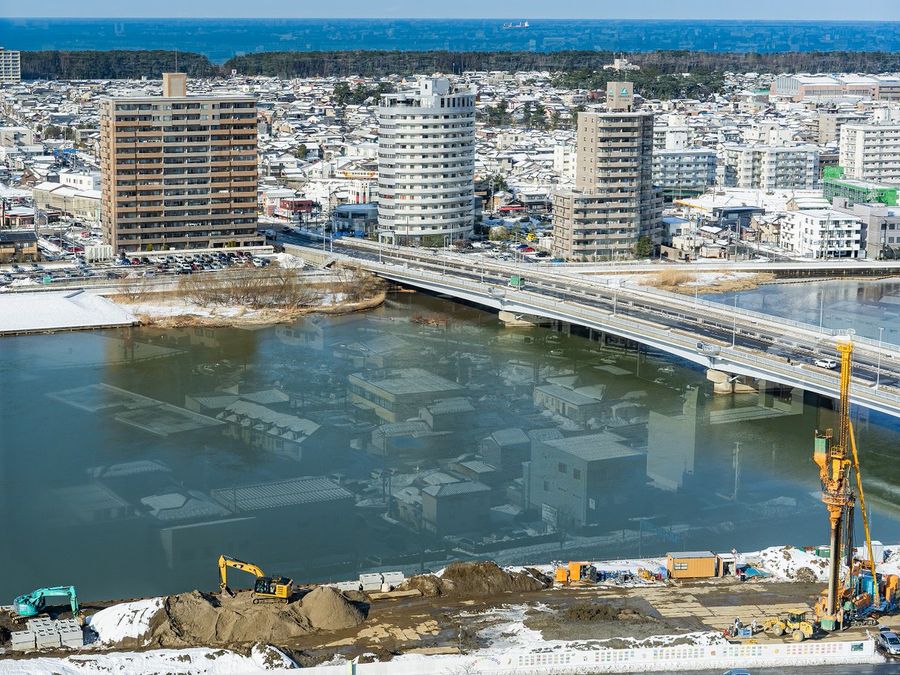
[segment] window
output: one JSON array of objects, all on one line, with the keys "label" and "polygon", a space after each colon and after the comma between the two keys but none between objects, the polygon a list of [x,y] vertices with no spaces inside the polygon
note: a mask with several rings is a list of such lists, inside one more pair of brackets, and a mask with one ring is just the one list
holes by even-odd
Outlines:
[{"label": "window", "polygon": [[576,481],[581,479],[581,470],[579,469],[573,469],[573,477]]},{"label": "window", "polygon": [[677,562],[673,564],[673,566],[674,570],[679,571],[686,571],[688,568],[688,563],[683,562],[681,563],[677,563]]},{"label": "window", "polygon": [[558,471],[563,474],[567,473],[567,465],[564,463],[558,463]]},{"label": "window", "polygon": [[550,488],[549,487],[549,481],[545,480],[543,482],[543,489],[545,492],[549,492]]}]

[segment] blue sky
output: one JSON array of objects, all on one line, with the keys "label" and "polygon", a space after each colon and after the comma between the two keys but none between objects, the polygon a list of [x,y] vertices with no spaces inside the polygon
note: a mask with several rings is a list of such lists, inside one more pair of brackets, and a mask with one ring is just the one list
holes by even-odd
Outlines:
[{"label": "blue sky", "polygon": [[0,16],[12,17],[35,16],[62,17],[239,17],[330,18],[353,17],[414,18],[582,18],[587,19],[622,18],[677,19],[704,18],[734,19],[885,20],[900,20],[900,0],[863,0],[857,3],[841,0],[722,0],[715,2],[696,0],[631,0],[627,2],[608,0],[523,0],[487,3],[482,0],[341,0],[327,4],[318,0],[169,0],[147,2],[96,0],[43,0],[33,3],[22,0],[0,0]]}]

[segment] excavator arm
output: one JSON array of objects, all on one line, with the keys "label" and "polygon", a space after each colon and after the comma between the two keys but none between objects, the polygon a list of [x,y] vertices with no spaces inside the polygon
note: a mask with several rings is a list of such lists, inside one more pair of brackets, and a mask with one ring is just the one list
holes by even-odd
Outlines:
[{"label": "excavator arm", "polygon": [[59,586],[36,589],[30,593],[21,595],[15,598],[14,605],[16,611],[20,616],[27,617],[35,616],[44,611],[48,604],[47,597],[67,597],[73,616],[77,615],[79,608],[75,586]]},{"label": "excavator arm", "polygon": [[227,570],[229,567],[252,574],[258,578],[266,576],[261,568],[255,564],[249,563],[224,555],[220,555],[218,563],[220,575],[220,589],[231,594],[227,584]]}]

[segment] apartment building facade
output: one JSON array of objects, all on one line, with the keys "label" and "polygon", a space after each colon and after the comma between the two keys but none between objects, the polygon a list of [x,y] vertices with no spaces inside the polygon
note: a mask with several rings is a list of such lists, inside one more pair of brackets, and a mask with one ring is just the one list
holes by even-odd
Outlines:
[{"label": "apartment building facade", "polygon": [[832,258],[857,258],[865,256],[865,246],[862,240],[862,223],[860,219],[852,215],[833,210],[815,210],[811,211],[789,211],[781,221],[779,238],[781,246],[801,256],[817,259]]},{"label": "apartment building facade", "polygon": [[726,187],[734,187],[765,190],[792,189],[817,189],[819,180],[819,151],[816,146],[808,145],[779,146],[759,145],[725,144],[720,150],[717,169],[717,184]]},{"label": "apartment building facade", "polygon": [[553,199],[554,221],[554,254],[569,259],[598,260],[626,258],[633,256],[635,246],[643,236],[658,244],[661,237],[662,195],[653,185],[653,112],[633,111],[633,93],[631,83],[609,82],[607,93],[607,112],[581,112],[578,116],[576,144],[575,189],[556,192]]},{"label": "apartment building facade", "polygon": [[847,123],[841,128],[839,148],[839,164],[843,168],[845,177],[849,178],[900,184],[900,111],[894,111],[884,108],[875,111],[872,123]]},{"label": "apartment building facade", "polygon": [[19,51],[5,49],[0,46],[0,84],[16,84],[21,82],[21,57]]},{"label": "apartment building facade", "polygon": [[403,241],[420,241],[425,238],[454,240],[468,237],[472,233],[475,213],[474,174],[475,150],[475,94],[473,90],[457,87],[445,78],[421,78],[416,89],[383,95],[377,110],[379,132],[378,147],[378,230],[383,234],[389,233]]},{"label": "apartment building facade", "polygon": [[674,150],[653,150],[653,183],[661,189],[664,198],[678,198],[698,195],[705,192],[707,188],[715,184],[717,160],[716,151],[709,148],[691,148]]},{"label": "apartment building facade", "polygon": [[193,96],[186,93],[186,76],[181,73],[164,73],[162,97],[149,96],[104,98],[100,103],[101,222],[105,241],[121,252],[232,247],[264,244],[264,240],[257,231],[257,123],[256,98],[244,95]]}]

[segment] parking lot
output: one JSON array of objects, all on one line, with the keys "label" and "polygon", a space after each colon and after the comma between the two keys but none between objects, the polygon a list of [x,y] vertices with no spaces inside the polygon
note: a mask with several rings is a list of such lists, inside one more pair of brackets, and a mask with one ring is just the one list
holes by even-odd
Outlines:
[{"label": "parking lot", "polygon": [[233,268],[265,267],[271,263],[271,258],[267,255],[238,250],[206,253],[129,256],[122,255],[108,261],[87,262],[82,255],[76,255],[74,260],[39,263],[13,263],[0,266],[0,287],[11,287],[58,284],[63,282],[108,281],[127,278],[212,272]]}]

